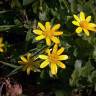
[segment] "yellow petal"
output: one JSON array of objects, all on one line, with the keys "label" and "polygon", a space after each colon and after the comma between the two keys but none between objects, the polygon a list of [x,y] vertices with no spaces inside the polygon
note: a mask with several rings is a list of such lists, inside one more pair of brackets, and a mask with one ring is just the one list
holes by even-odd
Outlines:
[{"label": "yellow petal", "polygon": [[76,21],[79,22],[80,22],[80,20],[78,16],[77,15],[73,15]]},{"label": "yellow petal", "polygon": [[60,28],[60,24],[57,24],[53,26],[52,30],[58,30]]},{"label": "yellow petal", "polygon": [[46,43],[49,47],[51,45],[51,41],[49,37],[47,37],[46,39]]},{"label": "yellow petal", "polygon": [[73,24],[77,26],[80,26],[78,22],[76,21],[72,21]]},{"label": "yellow petal", "polygon": [[41,35],[42,33],[42,31],[37,29],[32,31],[34,32],[34,33],[38,35]]},{"label": "yellow petal", "polygon": [[57,73],[57,65],[53,63],[52,62],[50,66],[51,68],[51,73],[54,75],[58,74]]},{"label": "yellow petal", "polygon": [[51,39],[54,43],[59,44],[60,42],[60,40],[56,37],[52,37]]},{"label": "yellow petal", "polygon": [[47,52],[49,56],[50,54],[50,49],[46,49],[46,54]]},{"label": "yellow petal", "polygon": [[3,42],[1,45],[0,43],[0,47],[4,47],[4,46]]},{"label": "yellow petal", "polygon": [[56,53],[58,49],[58,45],[56,43],[53,48],[53,49],[52,53]]},{"label": "yellow petal", "polygon": [[88,30],[96,32],[96,28],[92,27],[91,26]]},{"label": "yellow petal", "polygon": [[80,19],[81,21],[85,20],[85,16],[84,12],[80,12]]},{"label": "yellow petal", "polygon": [[67,66],[63,63],[59,61],[58,61],[57,65],[62,68],[65,69],[66,67]]},{"label": "yellow petal", "polygon": [[86,35],[89,36],[90,35],[88,30],[87,29],[83,29]]},{"label": "yellow petal", "polygon": [[89,23],[89,27],[96,27],[96,24],[94,23]]},{"label": "yellow petal", "polygon": [[91,20],[91,16],[88,16],[86,19],[87,22],[90,22]]},{"label": "yellow petal", "polygon": [[68,58],[68,56],[66,55],[60,55],[58,59],[59,60],[67,60]]},{"label": "yellow petal", "polygon": [[45,25],[47,30],[50,30],[51,26],[50,22],[46,22]]},{"label": "yellow petal", "polygon": [[37,36],[35,39],[38,41],[44,39],[46,37],[43,35],[39,35],[41,36]]},{"label": "yellow petal", "polygon": [[0,43],[2,43],[3,39],[4,38],[0,37]]},{"label": "yellow petal", "polygon": [[64,50],[63,46],[62,48],[60,48],[57,52],[58,55],[62,54]]},{"label": "yellow petal", "polygon": [[31,70],[31,68],[29,66],[27,69],[27,75],[29,75]]},{"label": "yellow petal", "polygon": [[31,53],[28,53],[27,56],[27,60],[29,60],[31,56]]},{"label": "yellow petal", "polygon": [[26,63],[22,61],[18,61],[19,64],[26,64]]},{"label": "yellow petal", "polygon": [[39,55],[39,58],[44,59],[44,60],[49,58],[47,57],[49,56],[43,55]]},{"label": "yellow petal", "polygon": [[62,35],[64,33],[62,32],[54,32],[54,35],[57,36]]},{"label": "yellow petal", "polygon": [[44,68],[45,67],[49,64],[48,60],[45,60],[45,61],[41,63],[40,68]]},{"label": "yellow petal", "polygon": [[5,51],[1,48],[0,47],[0,52],[4,52]]},{"label": "yellow petal", "polygon": [[82,28],[80,27],[79,27],[76,29],[76,33],[81,33],[82,32]]},{"label": "yellow petal", "polygon": [[38,26],[42,29],[41,30],[45,31],[45,28],[42,23],[38,22]]},{"label": "yellow petal", "polygon": [[24,62],[28,62],[28,61],[24,56],[20,56],[21,60]]}]

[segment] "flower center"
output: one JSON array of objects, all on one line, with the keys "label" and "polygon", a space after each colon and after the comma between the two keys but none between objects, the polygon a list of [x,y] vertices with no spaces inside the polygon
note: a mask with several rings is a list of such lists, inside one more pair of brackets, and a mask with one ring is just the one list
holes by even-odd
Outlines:
[{"label": "flower center", "polygon": [[81,21],[80,24],[81,27],[85,29],[89,29],[88,28],[89,23],[86,21]]},{"label": "flower center", "polygon": [[58,55],[56,54],[50,54],[49,59],[50,62],[53,63],[57,63],[58,59]]},{"label": "flower center", "polygon": [[29,59],[27,65],[31,67],[33,64],[34,63],[32,59]]},{"label": "flower center", "polygon": [[50,38],[55,35],[53,33],[55,32],[52,30],[48,30],[46,29],[43,33],[44,36],[46,37],[50,37]]}]

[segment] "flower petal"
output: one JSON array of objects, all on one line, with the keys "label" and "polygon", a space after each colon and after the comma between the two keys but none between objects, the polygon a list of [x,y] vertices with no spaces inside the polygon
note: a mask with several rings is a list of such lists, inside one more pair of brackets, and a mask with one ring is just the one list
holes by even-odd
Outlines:
[{"label": "flower petal", "polygon": [[57,36],[62,35],[63,34],[62,30],[61,32],[54,32],[54,35]]},{"label": "flower petal", "polygon": [[89,26],[92,27],[96,27],[96,24],[94,23],[89,23]]},{"label": "flower petal", "polygon": [[50,49],[46,49],[46,54],[47,52],[49,56],[50,54]]},{"label": "flower petal", "polygon": [[82,28],[80,27],[79,27],[76,29],[76,33],[81,33],[82,32]]},{"label": "flower petal", "polygon": [[85,16],[84,12],[80,12],[80,19],[81,21],[85,20]]},{"label": "flower petal", "polygon": [[45,28],[42,23],[38,22],[38,26],[44,31],[45,31]]},{"label": "flower petal", "polygon": [[66,67],[66,65],[60,61],[58,61],[57,65],[62,68],[65,69]]},{"label": "flower petal", "polygon": [[88,16],[86,19],[87,22],[90,22],[91,20],[91,16]]},{"label": "flower petal", "polygon": [[26,64],[26,63],[22,61],[18,61],[19,64]]},{"label": "flower petal", "polygon": [[0,47],[0,52],[4,52],[5,51],[1,48]]},{"label": "flower petal", "polygon": [[94,27],[90,27],[88,30],[96,32],[96,28]]},{"label": "flower petal", "polygon": [[50,30],[51,26],[50,22],[46,22],[45,25],[46,29],[49,30]]},{"label": "flower petal", "polygon": [[42,33],[42,31],[37,29],[32,31],[34,32],[34,33],[38,35],[41,35]]},{"label": "flower petal", "polygon": [[21,60],[24,62],[28,62],[28,61],[24,56],[20,56]]},{"label": "flower petal", "polygon": [[0,43],[0,47],[4,47],[4,46],[3,42],[1,45]]},{"label": "flower petal", "polygon": [[31,56],[31,53],[29,53],[28,52],[27,57],[28,62]]},{"label": "flower petal", "polygon": [[80,20],[78,16],[77,15],[73,15],[76,21],[79,22],[80,22]]},{"label": "flower petal", "polygon": [[50,68],[51,66],[51,73],[54,75],[58,74],[57,73],[57,65],[55,63],[51,63]]},{"label": "flower petal", "polygon": [[0,43],[2,43],[3,39],[4,38],[0,37]]},{"label": "flower petal", "polygon": [[87,29],[83,29],[85,34],[88,36],[90,35],[88,30]]},{"label": "flower petal", "polygon": [[39,35],[41,36],[37,36],[35,39],[39,41],[40,40],[44,39],[46,37],[43,35]]},{"label": "flower petal", "polygon": [[67,60],[68,59],[68,55],[60,55],[58,59],[59,60]]},{"label": "flower petal", "polygon": [[49,37],[46,37],[46,43],[49,47],[51,45],[51,41]]},{"label": "flower petal", "polygon": [[45,61],[41,63],[40,68],[44,68],[45,67],[49,64],[48,60],[45,60]]},{"label": "flower petal", "polygon": [[58,30],[60,28],[60,24],[57,24],[53,26],[52,30]]},{"label": "flower petal", "polygon": [[80,25],[77,21],[72,21],[73,24],[77,26],[81,26]]},{"label": "flower petal", "polygon": [[58,49],[58,45],[56,43],[53,48],[53,49],[52,53],[56,53]]},{"label": "flower petal", "polygon": [[59,44],[60,42],[60,40],[56,37],[53,36],[51,39],[54,43]]},{"label": "flower petal", "polygon": [[27,75],[29,75],[31,70],[31,68],[29,66],[26,71],[27,71]]},{"label": "flower petal", "polygon": [[48,56],[46,55],[39,55],[40,60],[41,59],[45,59],[43,60],[48,59]]},{"label": "flower petal", "polygon": [[60,48],[57,52],[58,55],[62,54],[64,50],[63,46],[62,48]]}]

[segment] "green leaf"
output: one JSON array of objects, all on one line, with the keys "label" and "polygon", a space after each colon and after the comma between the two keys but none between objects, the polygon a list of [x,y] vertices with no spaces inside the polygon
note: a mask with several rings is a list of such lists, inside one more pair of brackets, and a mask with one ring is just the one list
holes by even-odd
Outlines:
[{"label": "green leaf", "polygon": [[32,4],[33,12],[38,15],[40,13],[38,12],[40,7],[40,3],[39,0],[34,0],[36,1]]},{"label": "green leaf", "polygon": [[71,11],[72,13],[76,13],[78,9],[78,5],[76,0],[70,0],[71,7]]},{"label": "green leaf", "polygon": [[94,68],[91,63],[92,62],[88,61],[85,66],[81,68],[80,73],[81,76],[89,78],[87,77],[90,76],[92,71],[94,70]]},{"label": "green leaf", "polygon": [[26,40],[27,42],[32,39],[33,35],[32,33],[32,29],[30,29],[27,31]]},{"label": "green leaf", "polygon": [[0,62],[0,63],[10,67],[12,68],[16,68],[19,67],[13,64],[1,61]]},{"label": "green leaf", "polygon": [[75,69],[80,70],[81,69],[82,61],[80,60],[76,60],[75,63]]},{"label": "green leaf", "polygon": [[92,80],[95,85],[96,83],[96,70],[92,72],[91,77]]},{"label": "green leaf", "polygon": [[71,76],[71,79],[69,81],[70,85],[73,86],[74,86],[78,85],[79,77],[80,79],[80,74],[78,70],[76,70],[78,69],[74,70]]},{"label": "green leaf", "polygon": [[23,0],[23,6],[25,6],[32,3],[34,0]]},{"label": "green leaf", "polygon": [[49,77],[48,70],[43,69],[40,74],[40,78],[43,79],[48,79]]},{"label": "green leaf", "polygon": [[0,11],[0,15],[1,14],[8,12],[9,11]]},{"label": "green leaf", "polygon": [[[12,0],[11,3],[11,7],[14,8],[21,8],[21,5],[20,0]],[[28,1],[29,1],[30,0],[28,0]]]},{"label": "green leaf", "polygon": [[17,25],[1,25],[0,27],[0,31],[6,31],[16,26]]},{"label": "green leaf", "polygon": [[18,67],[11,71],[8,75],[9,76],[11,76],[19,72],[17,71],[23,68],[21,67],[23,66],[18,66]]},{"label": "green leaf", "polygon": [[[74,44],[76,49],[75,48],[77,55],[76,57],[80,59],[84,59],[83,60],[87,57],[88,58],[93,52],[93,46],[86,40],[84,40],[80,38],[76,39],[78,40],[75,40]],[[82,56],[82,54],[83,54],[83,55]]]},{"label": "green leaf", "polygon": [[93,57],[96,61],[96,45],[93,51]]},{"label": "green leaf", "polygon": [[56,96],[68,96],[68,92],[66,95],[66,92],[63,91],[65,90],[56,90],[55,92]]}]

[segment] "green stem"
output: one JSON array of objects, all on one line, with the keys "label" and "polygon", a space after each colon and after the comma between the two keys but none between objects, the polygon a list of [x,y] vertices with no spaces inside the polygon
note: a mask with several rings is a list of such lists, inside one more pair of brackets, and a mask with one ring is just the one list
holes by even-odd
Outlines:
[{"label": "green stem", "polygon": [[69,37],[77,33],[75,32],[71,33],[73,34],[63,34],[63,36]]},{"label": "green stem", "polygon": [[43,47],[38,51],[36,52],[31,56],[33,57],[43,51],[47,46],[45,46]]},{"label": "green stem", "polygon": [[10,67],[13,68],[17,68],[18,66],[11,64],[6,62],[0,61],[0,63]]},{"label": "green stem", "polygon": [[7,75],[7,76],[11,76],[19,72],[17,71],[20,70],[22,67],[23,66],[19,66],[16,68]]}]

